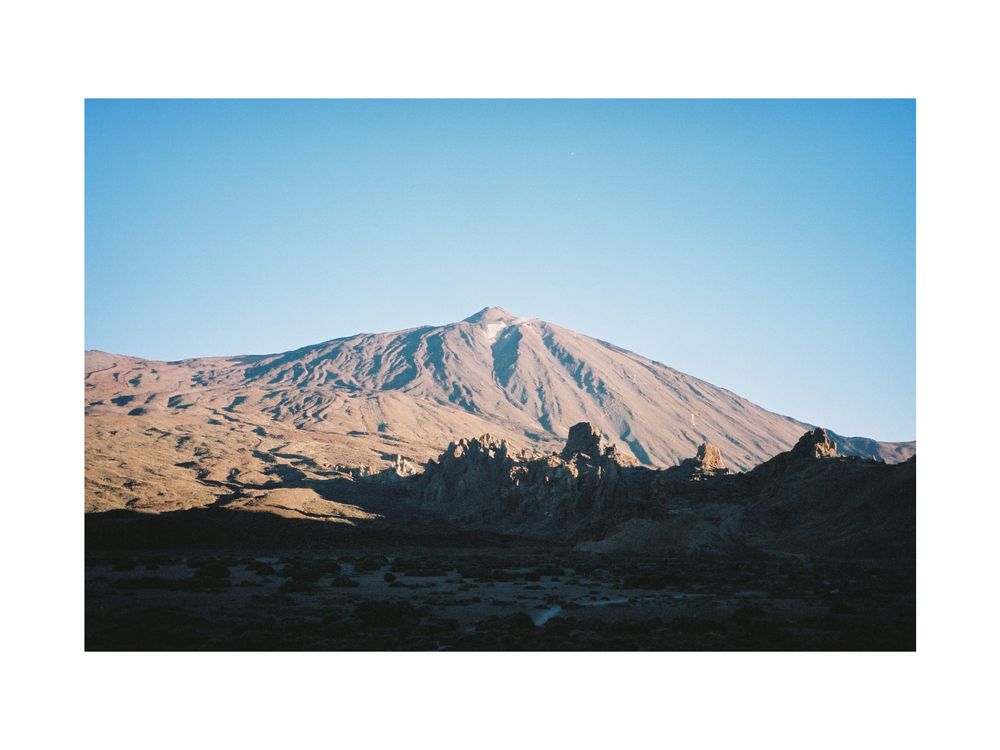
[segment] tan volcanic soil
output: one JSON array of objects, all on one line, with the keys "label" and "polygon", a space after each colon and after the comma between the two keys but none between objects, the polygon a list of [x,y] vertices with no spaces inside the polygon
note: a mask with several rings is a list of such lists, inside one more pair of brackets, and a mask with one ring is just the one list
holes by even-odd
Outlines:
[{"label": "tan volcanic soil", "polygon": [[[728,466],[745,470],[792,446],[809,425],[770,412],[730,392],[614,346],[543,321],[518,318],[498,308],[488,308],[459,323],[380,334],[360,334],[277,355],[195,359],[169,363],[92,351],[85,358],[86,470],[86,510],[124,508],[157,512],[232,501],[228,479],[255,486],[289,477],[310,480],[377,471],[393,465],[399,456],[416,465],[438,455],[452,440],[489,433],[529,452],[558,452],[571,425],[588,420],[643,464],[667,467],[693,455],[703,441],[719,446]],[[257,490],[237,502],[296,516],[350,521],[350,514],[329,501],[270,487]],[[898,462],[913,454],[914,444],[882,444],[861,439],[856,449]]]}]

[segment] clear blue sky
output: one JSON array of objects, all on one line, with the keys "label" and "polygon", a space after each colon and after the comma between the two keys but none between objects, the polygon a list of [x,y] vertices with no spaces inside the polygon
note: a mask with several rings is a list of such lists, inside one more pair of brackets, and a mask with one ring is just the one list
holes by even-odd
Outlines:
[{"label": "clear blue sky", "polygon": [[282,351],[344,335],[456,321],[490,304],[604,339],[739,393],[772,410],[850,434],[896,441],[915,438],[915,106],[912,100],[818,101],[129,101],[89,100],[86,106],[86,347],[159,359]]}]

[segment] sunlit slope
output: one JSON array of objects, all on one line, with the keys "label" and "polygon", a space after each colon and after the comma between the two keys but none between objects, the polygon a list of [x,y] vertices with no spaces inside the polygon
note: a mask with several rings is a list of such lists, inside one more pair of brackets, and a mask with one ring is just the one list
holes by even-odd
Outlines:
[{"label": "sunlit slope", "polygon": [[[772,413],[728,391],[618,347],[541,320],[518,318],[499,308],[487,308],[459,323],[378,334],[359,334],[276,355],[196,359],[167,363],[96,352],[86,353],[86,399],[88,419],[113,433],[115,422],[131,434],[143,423],[157,430],[179,428],[209,434],[219,430],[252,457],[270,433],[313,443],[322,456],[310,456],[333,464],[382,466],[399,454],[415,461],[427,460],[453,439],[491,432],[524,449],[557,450],[572,424],[589,420],[643,463],[668,467],[691,455],[706,440],[720,447],[729,466],[744,470],[790,447],[809,425]],[[901,461],[912,453],[912,444],[881,444],[859,438],[859,451]]]}]

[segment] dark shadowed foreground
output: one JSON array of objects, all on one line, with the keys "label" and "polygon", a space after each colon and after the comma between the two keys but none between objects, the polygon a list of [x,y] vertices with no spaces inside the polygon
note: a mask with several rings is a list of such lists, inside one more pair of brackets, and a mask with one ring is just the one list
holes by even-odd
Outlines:
[{"label": "dark shadowed foreground", "polygon": [[[539,545],[502,538],[441,536],[417,540],[390,533],[355,533],[326,524],[218,509],[137,518],[88,516],[86,647],[93,650],[171,649],[248,650],[783,650],[846,649],[909,650],[914,648],[914,568],[911,561],[813,561],[791,556],[698,559],[579,553],[565,545]],[[128,549],[125,537],[142,543],[143,553]],[[187,536],[194,544],[178,548],[179,535]]]},{"label": "dark shadowed foreground", "polygon": [[[730,474],[715,446],[703,445],[696,456],[669,470],[655,471],[636,466],[587,425],[577,425],[560,454],[538,459],[512,455],[504,443],[487,437],[456,443],[419,475],[336,481],[318,488],[326,496],[365,510],[339,520],[283,517],[239,505],[240,487],[234,485],[233,500],[207,508],[155,514],[117,511],[87,515],[86,644],[88,649],[441,650],[909,650],[915,649],[915,459],[897,465],[840,456],[822,429],[804,435],[794,448],[744,474]],[[292,492],[302,480],[291,476],[282,487]]]}]

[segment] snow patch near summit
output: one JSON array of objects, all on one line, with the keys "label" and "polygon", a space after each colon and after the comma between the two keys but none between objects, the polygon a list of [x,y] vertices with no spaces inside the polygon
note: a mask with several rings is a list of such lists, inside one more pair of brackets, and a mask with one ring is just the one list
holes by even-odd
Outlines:
[{"label": "snow patch near summit", "polygon": [[488,323],[483,326],[482,332],[488,343],[492,344],[495,342],[501,330],[507,327],[508,323],[499,321],[498,322]]}]

